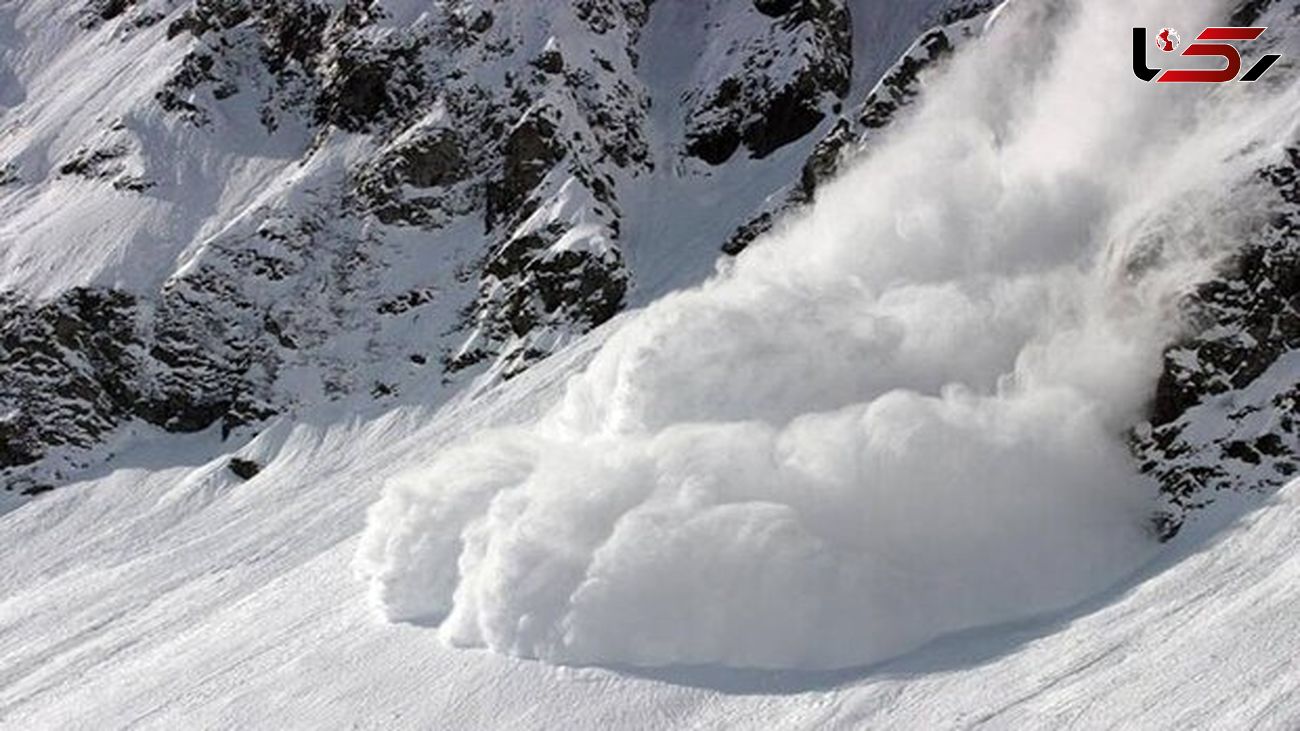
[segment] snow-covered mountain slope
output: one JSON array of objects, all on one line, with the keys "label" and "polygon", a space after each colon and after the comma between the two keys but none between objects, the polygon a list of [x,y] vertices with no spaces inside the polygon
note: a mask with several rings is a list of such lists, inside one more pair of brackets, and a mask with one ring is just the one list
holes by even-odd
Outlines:
[{"label": "snow-covered mountain slope", "polygon": [[[673,2],[361,2],[101,1],[78,7],[26,0],[0,5],[3,186],[0,197],[4,295],[0,355],[0,579],[0,726],[20,728],[153,727],[1293,727],[1300,713],[1294,668],[1294,441],[1297,110],[1295,2],[1069,0],[1007,3]],[[1212,88],[1140,84],[1127,68],[1131,26],[1194,28],[1225,22],[1270,26],[1262,47],[1286,57],[1266,82]],[[102,58],[99,80],[67,86],[59,76],[88,56]],[[1097,38],[1120,38],[1113,54],[1098,54]]]},{"label": "snow-covered mountain slope", "polygon": [[479,375],[507,378],[616,313],[708,275],[724,244],[798,179],[814,145],[854,108],[924,27],[966,2],[929,0],[854,8],[843,0],[763,3],[590,2],[259,0],[5,0],[0,11],[0,345],[0,478],[9,492],[36,493],[61,484],[104,457],[129,430],[153,426],[184,434],[216,425],[244,439],[269,417],[346,399],[359,408],[393,405],[406,393],[423,402],[445,399]]},{"label": "snow-covered mountain slope", "polygon": [[831,673],[759,672],[696,667],[656,670],[559,668],[489,653],[450,649],[425,627],[377,622],[351,569],[365,509],[389,476],[414,466],[451,439],[487,425],[531,418],[555,395],[556,379],[576,364],[566,357],[475,403],[450,407],[432,420],[425,411],[397,411],[367,423],[322,416],[321,423],[276,424],[240,454],[268,465],[247,483],[230,474],[216,434],[188,437],[185,446],[123,452],[113,473],[55,492],[0,521],[4,566],[0,580],[0,727],[22,729],[185,728],[969,728],[1139,727],[1144,728],[1288,728],[1300,713],[1294,662],[1300,603],[1296,579],[1300,485],[1289,485],[1245,518],[1224,527],[1219,516],[1176,539],[1162,555],[1110,591],[1069,610],[1017,624],[947,637],[892,663]]},{"label": "snow-covered mountain slope", "polygon": [[[1140,477],[1122,434],[1142,419],[1183,300],[1208,281],[1242,243],[1276,238],[1277,213],[1290,207],[1270,173],[1296,140],[1300,86],[1241,86],[1223,91],[1132,83],[1126,58],[1093,59],[1082,40],[1099,31],[1121,36],[1133,14],[1104,3],[1064,7],[1008,6],[983,42],[962,55],[891,137],[823,190],[810,208],[709,282],[652,303],[619,328],[546,416],[521,428],[477,435],[391,487],[372,513],[360,560],[389,619],[436,625],[447,642],[565,663],[826,669],[876,663],[946,632],[1022,618],[1077,603],[1129,572],[1153,548],[1154,489]],[[1210,8],[1164,8],[1184,26],[1213,19]],[[1024,45],[1050,29],[1058,40]],[[1089,99],[1110,93],[1112,103],[1100,108]],[[1243,106],[1253,113],[1247,125],[1233,112]]]}]

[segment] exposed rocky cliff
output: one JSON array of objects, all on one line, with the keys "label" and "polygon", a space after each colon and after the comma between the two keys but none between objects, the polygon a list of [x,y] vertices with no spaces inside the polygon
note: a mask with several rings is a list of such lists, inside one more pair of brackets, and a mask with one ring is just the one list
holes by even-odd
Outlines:
[{"label": "exposed rocky cliff", "polygon": [[1167,512],[1160,517],[1161,528],[1169,535],[1177,531],[1189,513],[1213,501],[1220,490],[1275,488],[1293,479],[1300,468],[1300,362],[1295,354],[1300,347],[1300,149],[1291,148],[1278,164],[1260,171],[1260,187],[1269,215],[1231,259],[1225,263],[1220,276],[1187,296],[1183,304],[1188,334],[1166,352],[1163,370],[1151,408],[1151,423],[1137,429],[1134,444],[1142,469],[1159,479],[1169,502]]},{"label": "exposed rocky cliff", "polygon": [[[94,0],[75,8],[34,1],[12,24],[56,23],[68,56],[90,49],[119,66],[105,108],[51,121],[45,134],[35,126],[0,145],[4,211],[36,217],[74,194],[100,201],[107,218],[101,231],[63,222],[83,248],[112,254],[59,277],[39,270],[35,251],[59,234],[14,222],[8,232],[10,274],[0,315],[0,477],[9,491],[41,492],[103,457],[129,424],[186,432],[218,428],[224,436],[256,428],[265,418],[329,400],[387,401],[414,392],[441,399],[475,378],[508,378],[628,307],[639,278],[627,254],[628,197],[641,201],[676,179],[707,179],[722,169],[762,161],[777,197],[788,180],[810,190],[801,162],[839,119],[877,80],[854,75],[854,8],[845,0],[759,0],[656,10],[648,0],[570,0],[545,4],[474,0],[420,4],[388,0]],[[0,67],[22,81],[23,94],[0,105],[10,128],[35,108],[85,102],[59,88],[41,95],[42,71],[15,56]],[[918,3],[907,34],[857,44],[896,57],[914,33],[941,17],[938,3]],[[642,39],[656,17],[659,37],[683,47],[660,50]],[[675,77],[643,59],[662,66],[693,55],[692,71]],[[708,270],[682,263],[670,279],[690,282]],[[706,240],[702,264],[719,254],[727,237]],[[820,148],[808,165],[829,174],[830,154]],[[160,241],[149,255],[126,251],[143,238]],[[261,176],[231,194],[247,168]],[[726,214],[740,224],[756,212],[737,209]]]},{"label": "exposed rocky cliff", "polygon": [[[1293,480],[1300,467],[1300,362],[1295,354],[1300,345],[1300,147],[1293,146],[1280,153],[1275,164],[1259,170],[1257,184],[1247,193],[1259,211],[1254,229],[1240,232],[1234,254],[1222,263],[1217,276],[1187,295],[1180,304],[1183,336],[1166,351],[1161,376],[1150,406],[1150,421],[1135,429],[1132,444],[1142,471],[1158,479],[1166,504],[1155,520],[1164,536],[1174,536],[1196,511],[1214,502],[1223,491],[1264,491]],[[1228,23],[1235,26],[1276,25],[1300,14],[1300,5],[1277,0],[1245,0],[1236,5]],[[1252,53],[1265,53],[1280,40],[1274,35]],[[1272,83],[1290,83],[1287,79],[1274,79]]]}]

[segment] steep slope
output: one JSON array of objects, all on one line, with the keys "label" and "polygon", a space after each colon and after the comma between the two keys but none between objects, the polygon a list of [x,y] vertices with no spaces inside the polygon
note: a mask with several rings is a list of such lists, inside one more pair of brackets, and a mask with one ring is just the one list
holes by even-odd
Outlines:
[{"label": "steep slope", "polygon": [[[1150,419],[1135,430],[1131,444],[1143,471],[1159,479],[1166,504],[1157,520],[1164,535],[1176,534],[1187,520],[1228,491],[1266,492],[1285,484],[1300,467],[1295,421],[1300,374],[1295,359],[1300,323],[1297,312],[1300,276],[1300,136],[1295,131],[1275,161],[1257,170],[1256,224],[1234,235],[1235,251],[1217,267],[1216,276],[1183,296],[1179,309],[1181,331],[1179,339],[1166,350],[1160,379],[1150,406]],[[1233,4],[1229,22],[1236,26],[1264,26],[1284,30],[1261,39],[1252,54],[1281,53],[1284,67],[1292,67],[1296,43],[1285,33],[1300,15],[1300,5],[1276,0],[1252,0]],[[1289,73],[1264,80],[1279,94],[1296,83]],[[1163,254],[1155,247],[1145,259],[1158,260]]]},{"label": "steep slope", "polygon": [[[515,429],[478,434],[393,484],[372,512],[360,558],[378,604],[391,620],[436,626],[443,641],[560,663],[828,669],[879,662],[948,632],[1056,610],[1102,590],[1142,561],[1169,527],[1132,457],[1122,434],[1143,419],[1169,344],[1182,335],[1176,318],[1251,241],[1276,239],[1276,223],[1291,204],[1277,192],[1277,168],[1295,139],[1300,86],[1146,87],[1120,56],[1093,60],[1084,41],[1100,28],[1119,36],[1134,22],[1117,4],[1009,5],[992,23],[988,42],[969,45],[900,127],[820,192],[814,205],[706,283],[655,301],[622,324],[546,415]],[[1184,25],[1214,18],[1209,8],[1161,6]],[[1242,125],[1233,111],[1250,107],[1252,124]],[[1105,108],[1086,101],[1109,93]]]},{"label": "steep slope", "polygon": [[465,431],[529,416],[554,396],[555,379],[579,364],[564,358],[467,407],[451,407],[434,419],[425,412],[396,412],[378,420],[345,425],[324,414],[320,423],[274,426],[241,453],[267,466],[247,483],[229,473],[215,434],[176,447],[120,453],[111,474],[66,488],[9,515],[0,523],[4,569],[0,576],[0,726],[86,729],[111,727],[514,728],[860,728],[864,726],[1037,728],[1119,726],[1287,728],[1300,711],[1293,670],[1300,604],[1295,573],[1300,484],[1290,486],[1206,543],[1204,537],[1225,524],[1221,516],[1176,539],[1164,555],[1114,591],[1069,611],[1018,624],[946,638],[894,663],[836,673],[740,672],[705,667],[644,672],[557,668],[494,654],[447,649],[426,628],[377,622],[350,570],[365,507],[378,496],[382,482]]},{"label": "steep slope", "polygon": [[[387,103],[418,85],[411,74],[360,70],[408,59],[411,15],[354,20],[355,4],[294,15],[361,56],[302,70],[297,32],[264,34],[275,8],[196,3],[213,21],[143,3],[102,3],[73,27],[0,15],[0,37],[44,29],[76,48],[102,32],[147,59],[163,23],[194,50],[236,56],[192,63],[199,92],[138,98],[201,151],[183,174],[230,181],[217,198],[258,200],[223,219],[121,205],[164,188],[138,159],[171,144],[61,142],[57,117],[28,113],[35,159],[56,148],[70,170],[0,201],[28,225],[62,226],[79,257],[9,235],[0,446],[18,490],[70,483],[0,517],[0,725],[30,728],[218,726],[473,727],[1250,726],[1288,728],[1300,713],[1294,667],[1297,484],[1285,484],[1293,459],[1295,82],[1288,64],[1270,86],[1136,96],[1124,53],[1054,95],[1055,74],[993,60],[1096,61],[1077,33],[1142,24],[1295,23],[1294,2],[1169,3],[1134,10],[1128,3],[1063,3],[1015,34],[939,87],[938,102],[925,106],[926,68],[978,35],[1020,25],[1027,16],[938,15],[881,83],[811,89],[822,119],[798,141],[759,156],[748,91],[697,122],[659,103],[643,109],[647,160],[613,172],[618,234],[578,165],[600,145],[555,155],[548,126],[522,112],[491,145],[491,174],[459,179],[467,156],[432,119],[392,121]],[[554,255],[614,252],[628,274],[623,306],[700,279],[737,224],[791,213],[712,280],[611,321],[530,318],[565,309],[512,296],[516,285],[547,292],[550,254],[492,264],[521,230]],[[694,39],[713,4],[660,13],[661,1],[637,25],[644,99],[696,89],[780,87],[735,55],[735,74],[684,62],[667,40]],[[401,85],[378,100],[374,130],[349,129],[357,109],[327,101],[352,73]],[[245,124],[235,141],[296,139],[307,152],[224,153],[201,140],[222,124]],[[513,221],[488,223],[489,202],[507,177],[543,173]],[[786,3],[760,3],[733,18],[738,49],[768,38]],[[140,223],[221,228],[200,239],[105,236],[109,250],[95,248],[93,225],[133,232]],[[717,166],[689,151],[686,129],[736,131],[733,153]],[[572,67],[566,29],[533,42],[542,76]],[[848,176],[838,185],[815,178],[821,208],[801,212],[804,163],[811,157]],[[235,65],[295,101],[269,111],[225,75]],[[904,52],[925,13],[905,7],[881,22]],[[56,64],[33,52],[4,56],[0,81]],[[99,216],[54,216],[72,184]],[[492,329],[499,306],[524,318],[527,334]],[[576,1],[560,19],[605,26]],[[720,666],[851,667],[837,671],[739,670]],[[568,564],[599,568],[575,593]],[[855,75],[862,67],[862,17],[854,15]],[[469,56],[487,70],[501,39]],[[481,207],[442,219],[461,194]],[[559,668],[514,656],[613,667]],[[563,233],[534,228],[557,210]],[[1145,124],[1162,132],[1154,143],[1130,135]],[[837,36],[795,24],[803,40]],[[600,612],[567,611],[575,596]],[[456,240],[458,254],[424,248]],[[26,161],[5,177],[32,178]]]},{"label": "steep slope", "polygon": [[408,394],[428,403],[444,399],[478,377],[508,378],[625,308],[706,276],[732,232],[793,179],[837,110],[867,89],[942,3],[910,2],[868,22],[841,0],[677,5],[573,0],[551,6],[483,0],[423,4],[404,1],[112,0],[80,4],[26,0],[3,7],[0,58],[0,182],[0,477],[7,491],[39,494],[102,459],[131,430],[148,425],[186,434],[217,423],[225,434],[246,440],[268,417],[344,399],[359,408],[395,403]]}]

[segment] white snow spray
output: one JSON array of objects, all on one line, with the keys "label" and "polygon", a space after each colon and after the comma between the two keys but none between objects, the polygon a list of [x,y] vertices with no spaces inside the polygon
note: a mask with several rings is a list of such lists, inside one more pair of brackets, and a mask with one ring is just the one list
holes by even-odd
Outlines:
[{"label": "white snow spray", "polygon": [[1295,84],[1202,86],[1142,83],[1130,71],[1132,26],[1201,28],[1227,15],[1209,0],[1021,2],[1005,6],[987,32],[932,79],[915,113],[823,193],[808,212],[767,237],[705,285],[666,297],[625,321],[547,416],[524,428],[479,434],[391,485],[372,510],[357,561],[389,619],[435,624],[445,641],[555,662],[819,669],[863,665],[900,654],[944,633],[1064,608],[1115,583],[1152,554],[1153,487],[1138,477],[1124,441],[1153,391],[1163,346],[1176,334],[1175,303],[1260,222],[1250,194],[1254,170],[1274,159],[1295,128]]}]

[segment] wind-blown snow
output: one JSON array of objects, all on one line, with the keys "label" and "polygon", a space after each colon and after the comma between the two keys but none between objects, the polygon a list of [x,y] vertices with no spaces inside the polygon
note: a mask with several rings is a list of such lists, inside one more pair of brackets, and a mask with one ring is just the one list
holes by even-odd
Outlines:
[{"label": "wind-blown snow", "polygon": [[[710,664],[751,667],[833,668],[879,661],[957,629],[1006,621],[1070,605],[1123,578],[1151,554],[1151,488],[1135,475],[1124,441],[1155,381],[1161,349],[1175,331],[1172,306],[1257,219],[1248,202],[1252,175],[1294,131],[1296,90],[1149,86],[1131,77],[1127,44],[1131,25],[1205,27],[1213,19],[1211,2],[1152,2],[1136,14],[1128,2],[1016,3],[1000,14],[995,27],[929,86],[929,98],[901,130],[825,192],[807,216],[784,227],[704,286],[659,300],[622,324],[551,412],[528,427],[480,434],[392,484],[371,513],[357,562],[389,619],[438,624],[446,641],[563,663]],[[1115,39],[1113,52],[1097,53],[1098,39]]]}]

